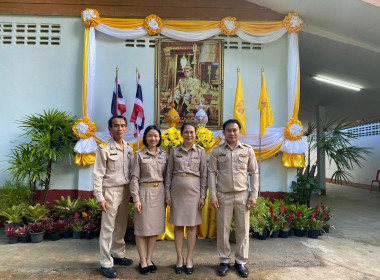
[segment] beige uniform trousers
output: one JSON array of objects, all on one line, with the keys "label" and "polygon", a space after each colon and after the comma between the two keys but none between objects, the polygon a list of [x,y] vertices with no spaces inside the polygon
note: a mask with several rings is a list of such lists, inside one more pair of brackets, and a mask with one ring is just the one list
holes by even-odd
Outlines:
[{"label": "beige uniform trousers", "polygon": [[246,264],[248,259],[249,247],[249,211],[247,207],[248,195],[248,191],[238,192],[224,193],[218,192],[217,196],[219,204],[219,209],[217,212],[217,248],[220,258],[220,263],[230,263],[231,248],[229,240],[232,217],[234,216],[236,239],[236,244],[235,261],[240,264]]},{"label": "beige uniform trousers", "polygon": [[102,212],[101,225],[101,229],[99,241],[100,245],[100,262],[101,266],[106,268],[113,267],[113,260],[112,256],[119,258],[124,258],[125,250],[125,243],[124,238],[126,231],[128,216],[128,207],[130,196],[130,189],[128,184],[124,186],[110,187],[103,188],[103,195],[108,205],[107,213]]}]

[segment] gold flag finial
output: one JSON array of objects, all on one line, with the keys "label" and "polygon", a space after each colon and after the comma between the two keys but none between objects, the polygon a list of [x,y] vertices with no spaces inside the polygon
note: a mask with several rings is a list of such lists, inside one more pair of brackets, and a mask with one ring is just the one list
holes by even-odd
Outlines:
[{"label": "gold flag finial", "polygon": [[264,72],[264,68],[262,66],[261,68],[261,72]]},{"label": "gold flag finial", "polygon": [[240,73],[240,69],[241,68],[237,67],[237,72]]}]

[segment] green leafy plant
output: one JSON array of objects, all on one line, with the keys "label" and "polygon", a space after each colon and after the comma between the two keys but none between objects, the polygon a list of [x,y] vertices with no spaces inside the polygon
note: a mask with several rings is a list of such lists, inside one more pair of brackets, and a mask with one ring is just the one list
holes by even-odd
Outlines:
[{"label": "green leafy plant", "polygon": [[92,210],[101,211],[101,209],[98,204],[97,200],[94,198],[90,198],[92,199],[85,200],[84,205],[85,205],[91,209]]},{"label": "green leafy plant", "polygon": [[[23,120],[17,121],[24,132],[22,136],[26,136],[30,138],[30,143],[25,144],[31,152],[45,167],[44,176],[38,178],[42,180],[41,184],[44,188],[44,197],[43,204],[46,203],[48,192],[50,188],[53,163],[58,164],[67,158],[71,159],[73,156],[73,150],[76,140],[72,132],[72,128],[76,119],[67,112],[55,109],[51,109],[40,114],[30,115],[26,116]],[[39,175],[31,173],[34,175],[26,176],[30,179],[37,178]],[[22,162],[15,162],[18,164],[22,164]]]},{"label": "green leafy plant", "polygon": [[268,219],[267,219],[269,211],[269,207],[266,205],[266,201],[263,197],[259,197],[256,202],[256,204],[254,208],[250,211],[250,226],[256,234],[263,235],[264,231],[268,229]]},{"label": "green leafy plant", "polygon": [[25,214],[26,218],[33,223],[37,223],[41,221],[44,217],[46,217],[49,212],[49,210],[43,205],[37,204],[34,206],[29,206]]},{"label": "green leafy plant", "polygon": [[58,217],[62,219],[65,218],[71,218],[76,212],[80,212],[85,209],[84,208],[84,204],[81,199],[80,197],[77,199],[71,200],[70,196],[65,197],[61,196],[62,197],[58,200],[54,200],[56,201],[58,205],[54,206],[54,211]]},{"label": "green leafy plant", "polygon": [[[352,141],[358,139],[358,136],[349,132],[347,129],[356,126],[356,122],[349,122],[345,119],[341,120],[337,119],[328,119],[323,124],[323,128],[324,136],[318,141],[313,136],[316,130],[316,124],[310,123],[304,134],[306,136],[312,137],[308,145],[307,160],[309,169],[311,165],[311,152],[318,149],[327,156],[330,164],[334,163],[337,169],[332,175],[330,179],[331,182],[342,184],[343,181],[348,181],[352,176],[349,171],[353,170],[356,166],[361,167],[363,166],[362,162],[366,160],[365,156],[372,153],[369,148],[359,147],[352,145]],[[304,175],[308,176],[308,169]]]},{"label": "green leafy plant", "polygon": [[84,230],[85,222],[81,219],[80,218],[78,213],[75,213],[74,217],[74,221],[72,223],[72,229],[75,231],[82,232]]},{"label": "green leafy plant", "polygon": [[306,204],[308,208],[309,206],[310,208],[310,202],[311,194],[314,193],[317,195],[321,195],[321,191],[318,187],[314,178],[310,177],[302,176],[298,176],[297,181],[293,181],[291,185],[291,188],[293,192],[289,193],[286,194],[285,199],[286,202],[291,203]]},{"label": "green leafy plant", "polygon": [[25,216],[26,210],[26,206],[22,204],[19,205],[14,205],[11,207],[6,209],[0,213],[1,216],[3,216],[8,219],[8,224],[20,224]]},{"label": "green leafy plant", "polygon": [[31,193],[27,187],[22,184],[22,182],[16,181],[10,182],[12,181],[6,181],[2,187],[0,189],[0,212],[1,212],[6,209],[12,207],[13,205],[28,204],[30,199]]},{"label": "green leafy plant", "polygon": [[21,144],[13,148],[8,156],[8,162],[10,165],[7,170],[9,171],[15,182],[19,181],[27,183],[31,194],[29,203],[33,206],[35,203],[36,186],[38,181],[44,180],[46,177],[46,164],[44,159],[31,144]]},{"label": "green leafy plant", "polygon": [[270,215],[268,216],[268,220],[270,235],[274,232],[279,230],[280,229],[282,224],[282,220],[279,217],[274,211],[272,205],[270,208]]}]

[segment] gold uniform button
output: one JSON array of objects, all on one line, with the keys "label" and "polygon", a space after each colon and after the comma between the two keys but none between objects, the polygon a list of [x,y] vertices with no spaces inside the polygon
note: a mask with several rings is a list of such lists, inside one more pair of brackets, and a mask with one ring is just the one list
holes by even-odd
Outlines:
[{"label": "gold uniform button", "polygon": [[154,187],[158,187],[159,184],[158,183],[154,183],[153,185]]}]

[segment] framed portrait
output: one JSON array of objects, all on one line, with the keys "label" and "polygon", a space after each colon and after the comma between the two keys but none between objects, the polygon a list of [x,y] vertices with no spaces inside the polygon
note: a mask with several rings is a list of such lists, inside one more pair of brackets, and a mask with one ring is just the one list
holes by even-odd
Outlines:
[{"label": "framed portrait", "polygon": [[207,116],[207,122],[206,127],[210,129],[221,129],[223,122],[223,58],[224,44],[223,40],[207,40],[195,42],[186,42],[168,39],[156,39],[156,78],[155,123],[162,128],[167,128],[168,125],[165,119],[173,104],[180,117],[180,125],[184,122],[189,122],[198,123],[200,115]]}]

